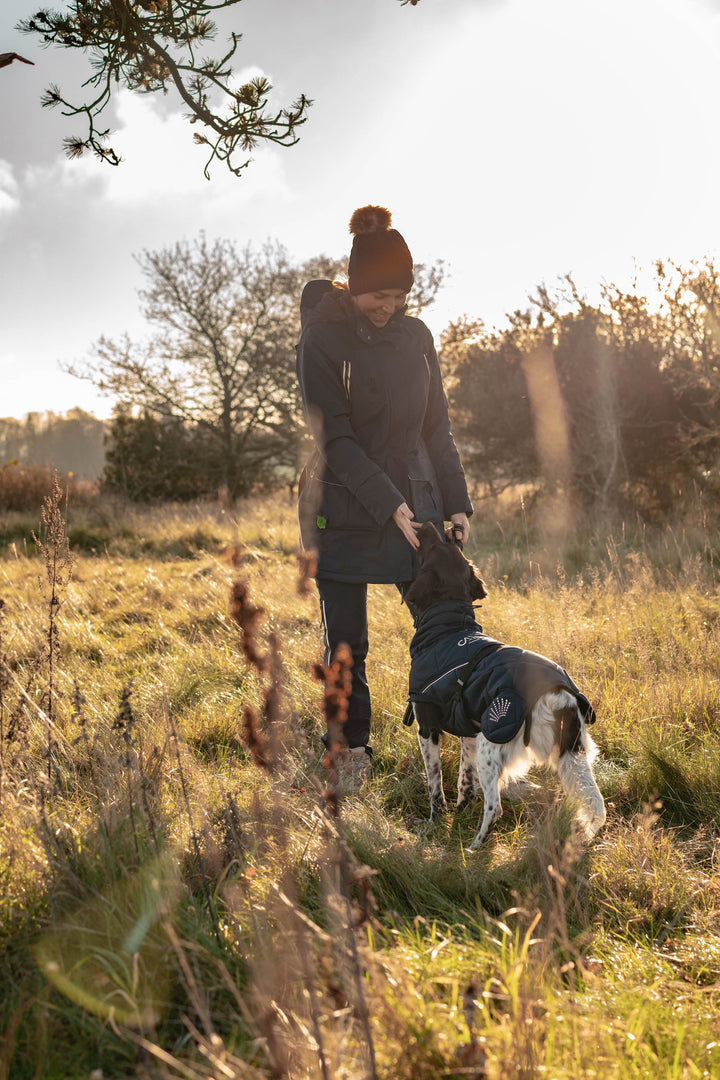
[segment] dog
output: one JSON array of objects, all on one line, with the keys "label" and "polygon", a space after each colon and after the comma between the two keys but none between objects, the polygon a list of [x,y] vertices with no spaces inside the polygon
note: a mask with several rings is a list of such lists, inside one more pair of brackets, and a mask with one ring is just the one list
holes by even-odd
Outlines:
[{"label": "dog", "polygon": [[415,719],[427,776],[432,821],[446,809],[438,744],[441,730],[462,738],[456,809],[461,809],[482,790],[485,801],[482,823],[468,850],[477,851],[502,813],[501,791],[511,777],[521,776],[535,763],[549,765],[558,775],[563,789],[576,805],[579,826],[590,839],[606,822],[605,804],[590,767],[598,751],[586,727],[596,719],[593,708],[564,669],[545,657],[489,638],[475,620],[472,604],[487,597],[487,590],[476,568],[462,553],[458,545],[444,539],[432,524],[426,523],[417,530],[419,570],[404,598],[417,623],[410,647],[411,659],[408,723]]}]

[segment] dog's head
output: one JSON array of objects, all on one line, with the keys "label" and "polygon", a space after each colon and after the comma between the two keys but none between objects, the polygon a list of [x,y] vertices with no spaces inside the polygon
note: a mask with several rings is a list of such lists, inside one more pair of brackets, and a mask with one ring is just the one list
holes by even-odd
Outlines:
[{"label": "dog's head", "polygon": [[416,533],[421,546],[417,552],[420,564],[420,569],[405,595],[405,600],[412,609],[421,615],[432,605],[443,601],[470,602],[483,600],[487,595],[486,587],[473,563],[466,559],[456,544],[446,542],[431,523],[424,523]]}]

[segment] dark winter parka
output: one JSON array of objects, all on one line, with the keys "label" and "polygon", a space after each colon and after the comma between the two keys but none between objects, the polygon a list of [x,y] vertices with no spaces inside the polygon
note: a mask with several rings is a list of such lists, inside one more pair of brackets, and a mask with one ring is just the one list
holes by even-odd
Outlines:
[{"label": "dark winter parka", "polygon": [[399,311],[381,330],[356,309],[348,292],[324,282],[312,282],[305,288],[301,305],[302,333],[297,352],[297,371],[305,410],[316,446],[300,481],[299,516],[303,547],[318,550],[317,577],[352,582],[396,583],[411,581],[415,571],[412,549],[391,517],[404,501],[408,503],[418,521],[433,521],[439,528],[454,513],[473,513],[464,475],[450,429],[447,402],[431,334],[422,322]]},{"label": "dark winter parka", "polygon": [[[574,696],[587,723],[595,720],[593,708],[565,670],[544,656],[521,648],[505,645],[485,635],[475,619],[471,605],[443,602],[429,607],[420,618],[410,646],[411,664],[409,679],[409,699],[413,702],[428,702],[443,710],[442,730],[458,736],[476,736],[480,731],[489,740],[496,743],[508,742],[516,735],[541,695],[562,688]],[[465,665],[479,654],[479,663],[468,671]],[[463,685],[458,689],[459,677]]]}]

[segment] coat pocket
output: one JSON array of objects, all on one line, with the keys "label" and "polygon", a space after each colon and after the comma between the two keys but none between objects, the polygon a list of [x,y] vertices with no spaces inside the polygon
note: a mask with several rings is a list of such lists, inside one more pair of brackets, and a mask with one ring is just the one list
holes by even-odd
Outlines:
[{"label": "coat pocket", "polygon": [[415,520],[419,522],[442,520],[442,509],[435,495],[433,485],[429,479],[409,477],[411,508],[414,512]]},{"label": "coat pocket", "polygon": [[343,484],[313,477],[309,480],[303,496],[307,509],[307,516],[314,519],[316,529],[320,531],[329,530],[377,530],[377,524],[369,513]]}]

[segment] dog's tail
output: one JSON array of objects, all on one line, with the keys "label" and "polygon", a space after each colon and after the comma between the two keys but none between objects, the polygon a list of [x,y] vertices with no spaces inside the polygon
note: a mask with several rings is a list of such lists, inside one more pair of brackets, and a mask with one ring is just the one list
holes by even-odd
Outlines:
[{"label": "dog's tail", "polygon": [[559,754],[557,769],[564,792],[576,803],[579,821],[589,839],[605,824],[606,812],[604,801],[591,770],[591,762],[597,754],[597,748],[585,729],[577,705],[573,704],[555,710],[556,731]]}]

